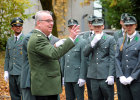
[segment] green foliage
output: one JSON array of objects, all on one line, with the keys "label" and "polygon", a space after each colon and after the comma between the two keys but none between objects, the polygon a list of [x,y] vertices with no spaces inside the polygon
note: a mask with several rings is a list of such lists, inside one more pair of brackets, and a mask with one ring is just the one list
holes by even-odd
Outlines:
[{"label": "green foliage", "polygon": [[14,34],[12,33],[14,32],[12,32],[10,24],[12,19],[15,17],[21,17],[23,19],[28,18],[30,15],[25,14],[25,9],[26,9],[32,6],[28,0],[0,0],[0,51],[5,50],[6,42],[8,38],[9,37]]},{"label": "green foliage", "polygon": [[120,23],[120,17],[122,13],[128,13],[132,14],[132,13],[134,9],[133,4],[134,3],[129,0],[100,0],[101,2],[102,7],[103,5],[103,11],[104,17],[109,26],[113,26],[115,28],[119,28],[121,27],[119,23]]},{"label": "green foliage", "polygon": [[129,1],[133,2],[133,9],[134,7],[133,15],[135,15],[138,22],[138,26],[137,30],[140,30],[140,16],[139,18],[140,12],[140,0],[131,0]]}]

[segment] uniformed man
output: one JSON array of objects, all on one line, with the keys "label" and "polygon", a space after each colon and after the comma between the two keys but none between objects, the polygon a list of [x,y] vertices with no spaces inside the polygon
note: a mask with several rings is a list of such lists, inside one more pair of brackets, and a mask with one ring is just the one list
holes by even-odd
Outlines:
[{"label": "uniformed man", "polygon": [[121,85],[120,83],[121,96],[121,100],[139,100],[140,86],[140,66],[139,68],[140,62],[140,36],[138,32],[136,31],[137,25],[137,21],[135,17],[133,16],[127,16],[124,20],[124,26],[125,24],[127,34],[126,34],[124,38],[120,38],[118,41],[117,46],[117,50],[115,55],[116,65],[116,72],[117,78],[119,78]]},{"label": "uniformed man", "polygon": [[121,26],[121,30],[119,30],[115,32],[114,33],[114,37],[117,42],[119,38],[123,37],[125,32],[125,28],[124,21],[125,17],[130,16],[130,14],[128,13],[124,13],[121,15],[120,22]]},{"label": "uniformed man", "polygon": [[[88,18],[88,23],[89,31],[84,32],[83,37],[84,39],[88,41],[89,38],[90,40],[90,36],[91,38],[94,33],[92,22],[95,17],[96,19],[96,16],[92,15],[91,14]],[[92,95],[91,86],[90,79],[88,78],[86,78],[86,83],[88,96],[88,100],[93,100]],[[88,66],[86,67],[88,67],[90,62],[89,61],[91,57],[90,55],[89,58],[88,57],[87,62]]]},{"label": "uniformed man", "polygon": [[86,39],[92,35],[93,33],[94,35],[94,32],[92,22],[95,17],[96,19],[96,16],[92,15],[91,14],[88,18],[88,23],[89,31],[83,32],[83,38]]},{"label": "uniformed man", "polygon": [[[63,70],[64,76],[65,91],[66,95],[66,100],[76,100],[74,99],[80,100],[84,100],[84,87],[86,76],[86,62],[85,58],[83,54],[83,49],[85,44],[85,40],[80,37],[82,36],[77,36],[77,37],[74,43],[75,45],[76,46],[69,51],[69,52],[64,55],[63,59],[62,66],[61,66]],[[69,21],[68,19],[68,28],[70,32],[71,30],[74,25],[78,25],[78,21],[74,19],[70,19]]]},{"label": "uniformed man", "polygon": [[9,78],[9,84],[10,90],[11,100],[21,100],[21,96],[20,81],[22,64],[23,58],[22,60],[23,56],[22,49],[24,35],[22,34],[23,24],[23,20],[21,18],[18,17],[14,18],[11,22],[12,29],[14,32],[14,36],[10,37],[7,42],[6,48],[6,52],[4,68],[4,78],[7,83]]},{"label": "uniformed man", "polygon": [[[123,37],[125,33],[125,29],[124,20],[127,16],[131,16],[130,15],[129,13],[124,13],[121,15],[120,22],[121,26],[121,30],[119,30],[115,32],[114,33],[114,37],[116,41],[117,42],[119,38]],[[121,97],[120,93],[121,95],[120,91],[121,93],[120,89],[120,87],[119,83],[120,85],[119,78],[116,78],[117,92],[118,96],[118,100],[122,100],[121,99],[120,95]]]},{"label": "uniformed man", "polygon": [[31,86],[30,79],[31,81],[30,74],[31,74],[30,71],[29,63],[28,59],[27,48],[28,41],[30,37],[32,34],[33,33],[35,33],[35,31],[32,31],[26,35],[23,41],[23,63],[21,73],[21,84],[22,96],[22,100],[37,100],[34,98],[36,97],[32,95],[31,92]]},{"label": "uniformed man", "polygon": [[115,66],[114,68],[115,49],[114,47],[116,43],[114,37],[111,36],[106,34],[107,33],[103,33],[104,25],[104,20],[101,18],[94,18],[92,25],[93,25],[94,30],[94,34],[92,38],[89,42],[87,46],[85,46],[84,54],[87,58],[91,53],[92,55],[92,59],[91,57],[90,63],[88,68],[87,77],[91,79],[91,87],[93,100],[114,100],[114,84]]}]

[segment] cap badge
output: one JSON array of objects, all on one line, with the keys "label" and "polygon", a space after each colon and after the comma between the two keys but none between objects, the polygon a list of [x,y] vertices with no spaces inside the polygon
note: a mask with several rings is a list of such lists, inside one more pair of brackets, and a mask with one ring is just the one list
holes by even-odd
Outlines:
[{"label": "cap badge", "polygon": [[127,21],[129,22],[130,21],[130,17],[127,17]]},{"label": "cap badge", "polygon": [[74,23],[74,20],[71,20],[71,23]]},{"label": "cap badge", "polygon": [[19,20],[17,20],[16,23],[19,23]]},{"label": "cap badge", "polygon": [[95,23],[98,23],[98,19],[95,19]]}]

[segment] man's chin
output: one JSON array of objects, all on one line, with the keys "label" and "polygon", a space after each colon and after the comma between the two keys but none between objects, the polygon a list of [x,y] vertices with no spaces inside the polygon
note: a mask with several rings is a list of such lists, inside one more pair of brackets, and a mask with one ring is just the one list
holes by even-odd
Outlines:
[{"label": "man's chin", "polygon": [[16,34],[20,34],[22,32],[16,32]]}]

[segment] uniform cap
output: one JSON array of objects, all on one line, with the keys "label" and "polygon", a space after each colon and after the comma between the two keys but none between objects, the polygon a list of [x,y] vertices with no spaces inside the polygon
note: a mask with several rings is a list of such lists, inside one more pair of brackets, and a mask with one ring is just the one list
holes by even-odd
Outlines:
[{"label": "uniform cap", "polygon": [[127,16],[124,20],[124,25],[137,24],[137,21],[135,17],[133,16]]},{"label": "uniform cap", "polygon": [[73,19],[69,19],[68,22],[68,27],[71,26],[75,25],[79,25],[77,20]]},{"label": "uniform cap", "polygon": [[104,25],[104,20],[103,19],[98,17],[99,18],[94,18],[92,22],[92,25],[95,26],[99,26]]},{"label": "uniform cap", "polygon": [[11,26],[22,26],[23,24],[23,20],[21,18],[17,17],[15,18],[13,18],[11,22]]},{"label": "uniform cap", "polygon": [[125,13],[121,14],[121,20],[124,21],[125,17],[130,16],[132,16],[128,13]]},{"label": "uniform cap", "polygon": [[94,18],[98,18],[96,16],[92,15],[91,14],[88,18],[88,21],[93,21]]}]

